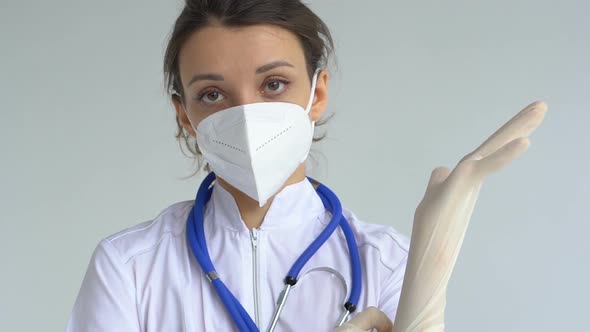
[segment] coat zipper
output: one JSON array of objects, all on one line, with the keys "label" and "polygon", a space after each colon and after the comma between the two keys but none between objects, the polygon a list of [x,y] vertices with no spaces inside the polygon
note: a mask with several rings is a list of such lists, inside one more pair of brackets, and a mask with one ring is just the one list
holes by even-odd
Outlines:
[{"label": "coat zipper", "polygon": [[258,230],[254,228],[251,231],[252,255],[253,277],[254,306],[255,322],[258,327],[260,327],[259,306],[259,269],[258,264],[259,266],[258,249]]}]

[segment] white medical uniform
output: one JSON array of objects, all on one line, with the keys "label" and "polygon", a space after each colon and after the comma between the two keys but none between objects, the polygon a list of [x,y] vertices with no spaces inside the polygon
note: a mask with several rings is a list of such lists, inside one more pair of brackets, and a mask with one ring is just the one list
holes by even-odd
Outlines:
[{"label": "white medical uniform", "polygon": [[[193,200],[172,204],[154,219],[108,237],[99,243],[93,254],[67,326],[67,331],[238,331],[231,318],[193,256],[186,239],[185,228],[188,213],[194,204]],[[246,228],[232,195],[219,185],[215,185],[211,199],[205,209],[205,231],[209,253],[220,277],[241,303],[262,331],[266,330],[280,293],[284,286],[284,278],[294,262],[325,227],[331,218],[314,188],[307,179],[286,187],[276,195],[260,227],[251,231]],[[303,268],[299,282],[293,288],[276,331],[332,331],[350,292],[350,260],[345,239],[341,230],[337,230]],[[344,215],[351,225],[358,243],[363,271],[362,290],[357,313],[369,306],[377,306],[393,320],[397,309],[408,253],[409,239],[390,227],[362,222],[349,210],[343,209]]]}]

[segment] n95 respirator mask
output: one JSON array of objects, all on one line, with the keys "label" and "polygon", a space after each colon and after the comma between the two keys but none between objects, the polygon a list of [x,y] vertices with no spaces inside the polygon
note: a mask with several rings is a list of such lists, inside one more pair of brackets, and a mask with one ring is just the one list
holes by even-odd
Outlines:
[{"label": "n95 respirator mask", "polygon": [[261,102],[236,106],[213,113],[202,120],[195,129],[197,142],[205,161],[216,174],[234,187],[255,200],[262,206],[280,189],[301,163],[305,162],[310,150],[313,137],[314,122],[310,120],[309,115],[314,95],[319,69],[313,75],[310,98],[305,109],[295,103],[281,102]]}]

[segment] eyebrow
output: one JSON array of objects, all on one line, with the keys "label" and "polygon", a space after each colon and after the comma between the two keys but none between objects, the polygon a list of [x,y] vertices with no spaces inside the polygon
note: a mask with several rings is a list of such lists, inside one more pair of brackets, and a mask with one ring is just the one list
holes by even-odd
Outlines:
[{"label": "eyebrow", "polygon": [[[285,66],[295,68],[292,64],[286,61],[282,60],[278,60],[262,66],[256,69],[255,73],[260,74],[271,70],[278,67]],[[224,81],[223,75],[212,73],[205,73],[203,74],[198,74],[193,76],[189,82],[187,86],[189,86],[193,83],[200,80]]]},{"label": "eyebrow", "polygon": [[189,82],[187,86],[189,86],[195,82],[200,80],[204,80],[223,81],[224,79],[223,75],[210,73],[206,73],[204,74],[200,74],[194,75],[190,81]]},{"label": "eyebrow", "polygon": [[258,68],[257,67],[256,74],[260,74],[266,72],[270,70],[278,67],[285,66],[294,68],[294,66],[290,63],[286,61],[282,60],[278,60],[262,66]]}]

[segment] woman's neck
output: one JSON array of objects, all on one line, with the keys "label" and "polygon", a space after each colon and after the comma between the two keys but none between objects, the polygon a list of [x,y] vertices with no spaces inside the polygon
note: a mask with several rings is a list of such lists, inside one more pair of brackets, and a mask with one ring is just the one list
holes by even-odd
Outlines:
[{"label": "woman's neck", "polygon": [[[217,177],[217,182],[232,195],[238,207],[242,219],[248,229],[259,228],[263,221],[266,214],[272,203],[276,194],[269,198],[265,204],[261,207],[259,206],[259,202],[250,197],[232,186],[220,177]],[[303,162],[287,180],[277,193],[283,190],[284,187],[301,181],[305,179],[305,167]]]}]

